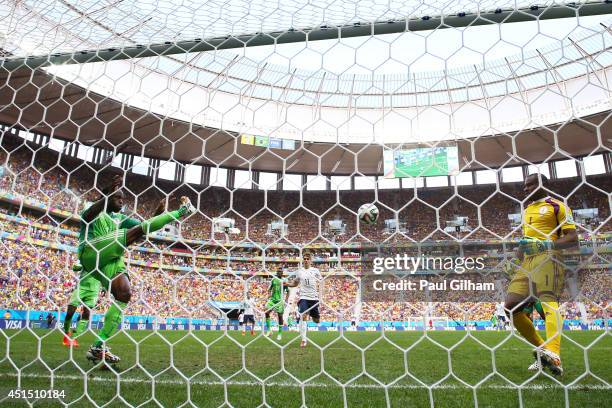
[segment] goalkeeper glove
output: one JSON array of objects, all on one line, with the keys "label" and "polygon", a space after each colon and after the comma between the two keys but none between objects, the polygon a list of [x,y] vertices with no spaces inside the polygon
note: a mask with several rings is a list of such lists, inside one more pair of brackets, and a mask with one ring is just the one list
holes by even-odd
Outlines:
[{"label": "goalkeeper glove", "polygon": [[519,248],[524,254],[529,256],[539,254],[553,249],[553,241],[549,240],[540,240],[536,238],[528,237],[523,237],[519,242]]}]

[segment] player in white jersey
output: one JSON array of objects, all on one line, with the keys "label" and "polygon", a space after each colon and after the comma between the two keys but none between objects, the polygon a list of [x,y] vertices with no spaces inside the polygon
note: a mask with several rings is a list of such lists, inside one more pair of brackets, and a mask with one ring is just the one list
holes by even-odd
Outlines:
[{"label": "player in white jersey", "polygon": [[243,309],[243,318],[242,335],[245,335],[246,331],[246,326],[251,323],[250,333],[254,336],[254,328],[255,324],[254,313],[255,315],[254,306],[254,302],[247,293],[245,300],[242,305]]},{"label": "player in white jersey", "polygon": [[497,303],[496,306],[496,312],[495,312],[497,319],[497,330],[501,330],[505,329],[506,325],[506,312],[503,303]]},{"label": "player in white jersey", "polygon": [[288,285],[290,287],[295,287],[299,285],[300,293],[298,303],[298,310],[300,314],[299,330],[301,337],[301,347],[306,347],[307,343],[307,316],[309,315],[314,322],[318,324],[320,320],[319,305],[319,285],[322,280],[322,276],[318,268],[311,266],[312,258],[310,253],[303,253],[303,267],[297,271],[295,277]]}]

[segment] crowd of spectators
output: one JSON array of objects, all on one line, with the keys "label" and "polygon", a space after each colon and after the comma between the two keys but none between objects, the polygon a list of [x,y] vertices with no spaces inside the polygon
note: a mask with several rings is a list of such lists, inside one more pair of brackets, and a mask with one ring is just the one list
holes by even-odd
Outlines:
[{"label": "crowd of spectators", "polygon": [[[520,228],[512,224],[506,215],[521,212],[522,186],[517,183],[463,186],[449,187],[422,189],[380,190],[377,195],[371,190],[328,192],[313,191],[303,195],[294,191],[263,191],[236,190],[232,192],[224,188],[210,188],[197,193],[191,188],[184,186],[177,187],[172,181],[156,179],[153,187],[151,177],[131,173],[124,179],[129,210],[142,217],[151,216],[160,198],[169,197],[169,206],[176,206],[179,195],[188,195],[198,206],[200,211],[179,225],[182,236],[189,239],[226,241],[224,233],[212,233],[212,219],[218,216],[233,218],[241,233],[230,237],[233,241],[244,240],[261,244],[281,243],[296,244],[334,242],[340,243],[369,242],[385,242],[391,243],[430,240],[502,239],[520,236]],[[100,190],[114,169],[95,172],[91,166],[83,166],[81,161],[70,158],[58,158],[57,153],[46,149],[37,150],[36,155],[19,141],[3,138],[4,150],[0,149],[0,164],[5,168],[5,175],[0,180],[0,190],[8,191],[43,202],[49,207],[62,209],[76,215],[85,204],[100,197]],[[555,180],[551,182],[551,193],[566,198],[571,208],[598,208],[600,221],[588,226],[590,231],[601,232],[611,230],[610,205],[606,192],[612,191],[612,180],[604,175],[587,177],[587,183],[580,184],[578,179]],[[381,221],[375,225],[358,224],[356,211],[361,204],[374,201],[378,204]],[[446,222],[458,216],[469,218],[467,228],[459,232],[445,232]],[[268,227],[272,221],[281,221],[288,226],[287,235],[281,236],[276,232],[269,234]],[[398,231],[385,231],[383,220],[395,218],[395,214],[405,229]],[[327,222],[340,219],[345,226],[342,233],[331,231]],[[68,220],[54,219],[55,224],[65,226]],[[3,150],[11,152],[9,157]]]},{"label": "crowd of spectators", "polygon": [[[212,318],[218,315],[217,302],[242,302],[247,294],[255,300],[258,310],[263,313],[268,294],[268,286],[272,274],[245,274],[233,269],[211,273],[198,272],[194,270],[178,271],[158,266],[141,266],[128,263],[133,289],[133,296],[126,313],[134,315],[150,315],[164,317]],[[77,260],[73,252],[30,245],[24,242],[5,240],[0,247],[0,257],[4,273],[0,279],[0,308],[23,310],[54,310],[63,309],[77,281],[77,276],[71,266]],[[406,321],[422,318],[426,316],[457,321],[488,320],[494,312],[495,304],[492,300],[463,299],[460,292],[446,292],[444,301],[430,303],[416,299],[412,301],[360,301],[360,277],[349,273],[341,274],[329,271],[324,273],[324,279],[321,285],[322,302],[321,311],[323,321],[348,321],[356,318],[363,321]],[[577,300],[586,305],[586,312],[590,319],[605,317],[611,277],[608,269],[581,271],[579,289],[582,296]],[[577,316],[579,311],[575,303],[570,302],[565,305],[569,318]],[[102,313],[108,302],[108,296],[103,295],[98,312]],[[294,264],[286,268],[289,274],[298,266]]]},{"label": "crowd of spectators", "polygon": [[[241,302],[247,292],[255,299],[260,310],[264,308],[270,276],[280,269],[291,273],[298,265],[296,258],[304,245],[337,243],[340,249],[318,248],[312,250],[325,277],[322,287],[322,318],[329,321],[350,320],[407,320],[424,316],[435,316],[458,320],[488,320],[495,309],[492,302],[467,302],[459,298],[439,303],[359,302],[360,275],[363,270],[371,267],[369,259],[349,244],[368,242],[389,244],[387,248],[415,242],[506,239],[520,235],[520,230],[511,224],[506,215],[521,212],[521,186],[513,184],[458,187],[456,197],[454,188],[379,191],[377,197],[381,220],[375,225],[358,224],[355,213],[360,204],[374,201],[374,191],[309,192],[302,195],[298,192],[229,191],[223,188],[208,189],[196,194],[193,189],[178,187],[169,181],[157,180],[153,189],[151,178],[130,173],[125,180],[129,210],[136,217],[146,218],[152,215],[160,197],[168,197],[169,206],[176,206],[178,195],[189,195],[200,211],[178,225],[182,240],[150,239],[138,245],[151,251],[132,248],[127,254],[135,295],[126,313],[165,316],[211,317],[218,315],[213,302]],[[61,166],[56,153],[42,149],[36,153],[3,139],[0,151],[0,165],[6,170],[0,180],[0,190],[42,203],[53,210],[45,212],[7,204],[0,205],[0,214],[17,215],[19,219],[0,217],[0,230],[30,239],[76,247],[78,223],[75,217],[87,203],[99,198],[104,179],[110,177],[110,171],[101,171],[98,177],[91,167],[68,161]],[[0,307],[6,309],[63,309],[77,278],[71,267],[76,261],[75,252],[49,248],[29,242],[6,239],[0,244],[1,276]],[[611,231],[609,198],[600,191],[612,191],[612,180],[606,177],[590,177],[588,183],[575,190],[576,180],[552,181],[553,192],[567,199],[572,208],[598,208],[600,221],[589,226],[589,231],[602,232]],[[602,317],[607,311],[601,304],[606,300],[596,288],[610,288],[610,269],[585,269],[581,282],[589,316]],[[228,242],[224,233],[212,233],[212,218],[221,216],[233,218],[241,232]],[[468,231],[447,233],[443,231],[445,222],[457,216],[469,217]],[[449,254],[483,254],[497,250],[476,245],[461,248],[447,245],[444,250]],[[396,216],[406,229],[395,233],[385,232],[383,220]],[[286,237],[268,233],[271,221],[282,221],[289,226]],[[331,220],[341,220],[346,225],[342,234],[330,232],[327,222]],[[566,308],[568,315],[575,316],[581,311],[571,301]],[[488,267],[496,268],[500,257],[491,257],[485,260]],[[435,253],[440,247],[419,248],[418,253]],[[56,209],[63,210],[72,216],[57,214]],[[252,246],[238,246],[237,240]],[[605,264],[607,258],[593,259]],[[73,231],[68,235],[59,229]],[[575,255],[578,263],[582,255]]]}]

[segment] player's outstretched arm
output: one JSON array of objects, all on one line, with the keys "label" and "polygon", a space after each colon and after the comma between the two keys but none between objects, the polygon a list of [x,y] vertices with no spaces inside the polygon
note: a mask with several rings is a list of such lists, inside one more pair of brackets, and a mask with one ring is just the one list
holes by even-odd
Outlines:
[{"label": "player's outstretched arm", "polygon": [[[134,227],[141,225],[141,221],[133,218],[128,217],[123,220],[120,225],[120,228],[128,229],[129,230]],[[164,213],[165,211],[165,199],[161,199],[159,203],[153,216],[154,217],[155,217]]]},{"label": "player's outstretched arm", "polygon": [[191,203],[188,197],[184,196],[180,198],[181,206],[176,210],[163,213],[146,220],[139,224],[139,226],[131,229],[128,232],[127,238],[128,244],[140,238],[143,234],[147,235],[160,229],[167,224],[178,220],[183,217],[196,212],[196,208]]},{"label": "player's outstretched arm", "polygon": [[122,184],[122,175],[116,175],[112,177],[112,181],[110,185],[102,189],[104,196],[93,204],[88,208],[81,214],[82,219],[86,222],[90,222],[97,217],[100,212],[104,211],[109,196],[116,191],[119,190]]},{"label": "player's outstretched arm", "polygon": [[577,233],[575,229],[567,229],[562,231],[563,235],[558,239],[554,243],[553,247],[558,250],[570,248],[578,245],[578,237]]},{"label": "player's outstretched arm", "polygon": [[531,237],[523,237],[519,242],[519,252],[520,252],[526,255],[535,255],[550,250],[560,250],[570,248],[576,246],[578,243],[578,237],[575,229],[568,229],[563,231],[564,235],[555,241],[549,240],[543,240]]}]

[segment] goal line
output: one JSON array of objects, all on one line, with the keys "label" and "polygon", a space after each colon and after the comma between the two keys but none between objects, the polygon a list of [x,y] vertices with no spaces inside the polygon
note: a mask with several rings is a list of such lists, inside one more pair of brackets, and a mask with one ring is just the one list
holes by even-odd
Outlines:
[{"label": "goal line", "polygon": [[57,375],[29,373],[24,374],[8,373],[0,373],[0,378],[4,377],[26,379],[46,379],[76,381],[89,381],[105,383],[123,383],[177,385],[184,385],[188,383],[192,385],[227,386],[254,386],[300,388],[339,388],[380,390],[385,388],[394,389],[465,390],[493,389],[506,390],[531,390],[562,389],[586,391],[605,390],[610,390],[610,386],[595,384],[564,385],[554,384],[529,384],[523,385],[491,384],[476,386],[470,386],[454,384],[429,385],[413,384],[392,384],[388,385],[370,384],[339,384],[319,382],[306,382],[300,383],[284,381],[265,381],[259,382],[232,380],[225,381],[205,380],[173,380],[169,379],[157,380],[142,378],[122,378],[118,379],[107,377],[86,377],[82,375],[67,375],[61,374]]}]

